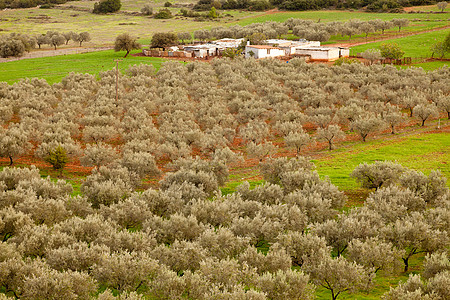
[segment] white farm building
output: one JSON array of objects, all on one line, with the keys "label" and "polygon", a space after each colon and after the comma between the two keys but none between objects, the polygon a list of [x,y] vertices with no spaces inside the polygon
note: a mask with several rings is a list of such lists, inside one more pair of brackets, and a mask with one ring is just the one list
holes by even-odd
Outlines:
[{"label": "white farm building", "polygon": [[313,47],[300,47],[295,49],[295,54],[300,55],[310,56],[310,59],[316,61],[332,61],[336,60],[341,57],[349,57],[349,49],[341,47]]},{"label": "white farm building", "polygon": [[281,49],[281,48],[265,45],[246,45],[245,50],[245,58],[250,58],[252,57],[257,59],[264,58],[271,58],[283,56],[285,55],[285,50]]}]

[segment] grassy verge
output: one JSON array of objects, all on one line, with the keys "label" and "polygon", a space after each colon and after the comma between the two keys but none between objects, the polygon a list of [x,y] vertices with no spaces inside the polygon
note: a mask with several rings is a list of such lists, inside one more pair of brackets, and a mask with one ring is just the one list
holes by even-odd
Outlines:
[{"label": "grassy verge", "polygon": [[10,84],[18,81],[22,78],[31,78],[36,77],[45,79],[51,84],[59,81],[71,72],[85,73],[94,74],[114,68],[116,64],[113,59],[123,59],[119,64],[119,70],[125,70],[131,65],[144,63],[145,64],[151,64],[158,70],[164,60],[160,58],[140,57],[134,57],[129,55],[127,58],[123,58],[125,52],[115,52],[112,50],[87,53],[30,59],[1,63],[0,74],[0,81],[5,81]]}]

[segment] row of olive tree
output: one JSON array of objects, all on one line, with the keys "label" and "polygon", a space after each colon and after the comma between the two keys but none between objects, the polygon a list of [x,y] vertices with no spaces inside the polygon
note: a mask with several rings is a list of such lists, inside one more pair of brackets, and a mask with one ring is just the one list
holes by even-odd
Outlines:
[{"label": "row of olive tree", "polygon": [[[386,299],[407,298],[412,293],[445,298],[448,294],[448,221],[450,213],[450,193],[445,180],[437,171],[428,176],[389,162],[359,166],[353,175],[363,174],[362,168],[370,169],[375,179],[385,182],[368,196],[363,206],[342,212],[347,197],[336,186],[318,176],[313,164],[303,157],[270,159],[259,166],[266,183],[253,189],[245,181],[233,194],[221,195],[217,188],[227,179],[225,155],[218,153],[212,160],[188,159],[177,160],[171,166],[171,171],[160,183],[160,190],[150,189],[135,193],[134,174],[125,167],[100,167],[84,181],[80,196],[70,196],[73,190],[69,183],[41,178],[38,169],[5,168],[0,173],[0,263],[2,291],[8,295],[26,299],[47,298],[88,298],[101,287],[106,290],[97,298],[114,299],[111,290],[131,299],[157,298],[162,299],[187,297],[198,299],[224,298],[261,299],[313,299],[315,286],[321,286],[330,291],[333,300],[346,291],[370,290],[378,274],[398,274],[401,263],[407,272],[410,257],[422,252],[427,253],[422,276],[428,280],[423,284],[416,275],[387,294]],[[258,247],[270,246],[266,254],[259,252]]]},{"label": "row of olive tree", "polygon": [[[22,81],[11,86],[1,85],[4,100],[0,106],[2,126],[0,134],[0,153],[12,163],[14,159],[30,152],[39,158],[48,161],[51,153],[75,159],[88,155],[99,156],[92,165],[98,167],[112,162],[112,151],[119,153],[121,158],[127,151],[147,153],[163,164],[181,157],[189,157],[194,153],[210,156],[217,150],[230,150],[245,149],[245,154],[262,160],[279,150],[270,142],[280,138],[298,154],[309,145],[314,137],[332,147],[348,133],[356,132],[363,141],[375,133],[390,128],[392,133],[408,119],[401,111],[406,109],[424,125],[427,120],[450,111],[446,69],[426,73],[419,70],[398,70],[392,67],[352,65],[337,66],[330,69],[293,60],[288,64],[272,61],[234,60],[217,60],[209,65],[195,63],[184,66],[176,62],[168,63],[155,75],[154,68],[147,66],[131,67],[127,75],[119,74],[118,99],[116,103],[116,73],[112,71],[101,73],[99,82],[91,75],[70,75],[59,84],[51,86],[40,80]],[[296,79],[303,78],[301,83]]]},{"label": "row of olive tree", "polygon": [[270,39],[279,38],[291,31],[295,36],[309,40],[319,41],[323,42],[329,40],[331,36],[336,35],[348,36],[350,40],[354,35],[365,34],[366,39],[369,34],[380,31],[383,35],[385,31],[394,27],[398,27],[399,31],[410,23],[408,19],[398,19],[386,20],[376,19],[365,21],[355,19],[345,22],[334,21],[324,23],[311,20],[291,18],[282,23],[278,22],[268,21],[264,23],[253,23],[246,26],[241,26],[237,25],[229,27],[215,27],[210,30],[198,30],[193,33],[196,40],[204,41],[213,39],[230,38],[244,38],[256,33],[264,35],[264,39]]},{"label": "row of olive tree", "polygon": [[25,34],[19,34],[13,33],[0,37],[0,57],[21,57],[25,52],[29,52],[37,46],[40,49],[42,45],[48,44],[56,49],[59,46],[66,44],[71,40],[78,42],[81,47],[83,42],[87,42],[91,40],[90,34],[87,32],[76,33],[72,32],[66,32],[62,33],[55,31],[49,31],[45,34],[41,34],[34,36],[29,36]]}]

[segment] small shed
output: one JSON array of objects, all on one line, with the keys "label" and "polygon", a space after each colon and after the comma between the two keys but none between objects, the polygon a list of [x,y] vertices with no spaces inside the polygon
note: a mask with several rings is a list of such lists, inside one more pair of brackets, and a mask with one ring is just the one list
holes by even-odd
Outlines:
[{"label": "small shed", "polygon": [[245,58],[249,58],[252,57],[257,59],[264,58],[271,58],[283,56],[285,55],[285,51],[283,49],[266,45],[246,45],[245,50]]},{"label": "small shed", "polygon": [[295,49],[295,54],[304,55],[310,55],[312,61],[332,61],[337,60],[340,56],[341,52],[339,48],[337,47],[299,47]]},{"label": "small shed", "polygon": [[212,44],[203,44],[199,45],[195,45],[191,46],[192,45],[186,46],[184,47],[184,51],[192,54],[193,57],[197,57],[202,58],[210,56],[215,56],[219,55],[220,51],[222,48],[220,46]]},{"label": "small shed", "polygon": [[350,55],[350,49],[345,47],[338,47],[340,51],[340,57],[349,57]]}]

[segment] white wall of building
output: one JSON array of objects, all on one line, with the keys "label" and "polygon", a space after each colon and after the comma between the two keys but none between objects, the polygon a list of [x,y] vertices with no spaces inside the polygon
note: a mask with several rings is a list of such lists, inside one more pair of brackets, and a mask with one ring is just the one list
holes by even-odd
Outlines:
[{"label": "white wall of building", "polygon": [[[270,47],[252,47],[251,45],[247,45],[245,49],[245,58],[248,58],[252,57],[257,59],[264,58],[271,58],[275,57],[284,56],[286,52],[282,49]],[[249,53],[252,52],[255,54],[253,56]]]},{"label": "white wall of building", "polygon": [[350,55],[350,49],[348,48],[340,48],[340,55],[344,57],[349,57]]},{"label": "white wall of building", "polygon": [[340,51],[339,48],[323,48],[319,47],[317,48],[296,48],[295,53],[296,54],[310,55],[312,60],[322,60],[331,61],[335,60],[339,58]]}]

